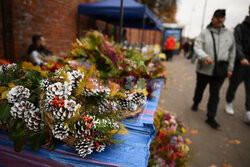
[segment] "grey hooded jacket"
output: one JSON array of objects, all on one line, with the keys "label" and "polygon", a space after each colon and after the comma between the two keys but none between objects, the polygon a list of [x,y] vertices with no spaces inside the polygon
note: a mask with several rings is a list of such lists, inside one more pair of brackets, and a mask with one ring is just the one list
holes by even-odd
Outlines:
[{"label": "grey hooded jacket", "polygon": [[[210,23],[206,29],[202,31],[200,35],[197,38],[194,45],[194,49],[196,56],[197,54],[198,59],[196,71],[199,73],[204,74],[209,76],[213,76],[214,64],[214,56],[213,41],[212,36],[210,31],[213,31],[214,33],[215,42],[217,54],[217,60],[220,61],[220,60],[227,61],[229,62],[228,71],[233,71],[235,58],[236,54],[235,40],[234,39],[233,33],[226,28],[224,27],[220,29],[218,29],[214,28]],[[203,59],[207,58],[208,57],[212,58],[213,62],[213,64],[205,64]]]}]

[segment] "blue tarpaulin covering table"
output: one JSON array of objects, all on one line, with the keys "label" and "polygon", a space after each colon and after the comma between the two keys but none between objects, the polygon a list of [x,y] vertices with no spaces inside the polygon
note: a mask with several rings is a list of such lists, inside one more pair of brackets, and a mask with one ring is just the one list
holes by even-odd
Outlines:
[{"label": "blue tarpaulin covering table", "polygon": [[147,166],[148,161],[150,153],[149,150],[151,141],[155,138],[155,130],[153,125],[154,115],[158,102],[161,88],[163,84],[163,80],[157,80],[159,86],[158,86],[157,90],[153,92],[154,98],[148,101],[146,105],[142,111],[139,115],[133,118],[122,121],[122,124],[126,127],[129,132],[127,135],[116,135],[115,139],[123,141],[123,143],[117,145],[106,148],[104,152],[98,153],[94,153],[83,158],[77,155],[77,153],[69,146],[63,143],[57,145],[55,149],[51,151],[44,147],[35,152],[31,150],[29,146],[27,146],[19,153],[15,152],[13,148],[13,143],[9,140],[6,132],[0,132],[0,166],[68,166],[86,166],[90,167],[95,166],[132,166],[130,167],[139,166]]}]

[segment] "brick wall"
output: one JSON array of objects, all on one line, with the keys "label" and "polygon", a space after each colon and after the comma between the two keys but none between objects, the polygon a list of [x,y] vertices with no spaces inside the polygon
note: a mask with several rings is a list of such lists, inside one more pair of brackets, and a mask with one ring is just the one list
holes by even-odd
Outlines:
[{"label": "brick wall", "polygon": [[[43,35],[46,39],[47,44],[47,48],[52,51],[55,55],[62,56],[66,55],[70,51],[72,42],[76,39],[78,35],[83,35],[87,30],[92,29],[99,29],[101,30],[108,27],[108,29],[113,26],[104,24],[106,23],[95,21],[95,20],[85,16],[77,16],[77,7],[79,4],[88,3],[94,2],[99,0],[8,0],[8,5],[7,5],[9,14],[6,16],[9,23],[8,34],[8,55],[11,61],[15,61],[22,60],[27,58],[27,48],[31,43],[31,39],[32,35],[36,34]],[[130,35],[128,36],[128,40],[134,43],[141,40],[140,33],[141,35],[141,30],[133,29],[129,29]],[[147,43],[147,41],[154,41],[154,34],[158,34],[157,35],[156,43],[160,43],[161,39],[160,34],[152,31],[145,31],[144,41]],[[0,38],[1,43],[0,46],[0,55],[3,55],[2,33],[1,32]],[[1,26],[2,21],[1,19],[0,27],[0,31],[2,32]],[[80,20],[80,24],[77,24],[78,20]],[[77,30],[79,32],[77,35]]]}]

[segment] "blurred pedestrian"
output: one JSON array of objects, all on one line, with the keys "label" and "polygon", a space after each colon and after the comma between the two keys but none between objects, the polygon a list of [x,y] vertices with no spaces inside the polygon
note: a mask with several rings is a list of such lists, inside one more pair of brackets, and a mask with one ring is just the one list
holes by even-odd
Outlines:
[{"label": "blurred pedestrian", "polygon": [[189,41],[186,41],[184,44],[183,48],[184,52],[184,57],[188,57],[187,56],[189,52],[189,50],[190,44],[189,46]]},{"label": "blurred pedestrian", "polygon": [[169,37],[168,37],[165,43],[164,47],[166,51],[167,59],[168,60],[172,60],[173,52],[175,48],[176,41],[174,37],[175,36],[171,36]]},{"label": "blurred pedestrian", "polygon": [[198,106],[202,99],[203,93],[208,83],[210,95],[209,100],[207,106],[207,117],[206,123],[210,125],[212,128],[216,129],[220,127],[219,123],[215,119],[216,114],[219,101],[219,92],[222,85],[226,77],[231,77],[234,65],[235,53],[235,46],[234,37],[232,33],[224,26],[225,16],[225,9],[219,9],[214,12],[211,22],[205,30],[204,29],[195,41],[194,50],[198,58],[198,61],[196,70],[197,74],[197,79],[194,97],[193,100],[193,104],[191,108],[194,112],[198,110]]},{"label": "blurred pedestrian", "polygon": [[29,46],[28,50],[28,54],[31,61],[33,65],[37,65],[41,66],[45,64],[46,64],[46,62],[42,60],[43,55],[44,56],[48,56],[52,55],[52,52],[46,49],[45,47],[46,43],[45,42],[45,38],[39,35],[33,35],[32,38],[32,44]]},{"label": "blurred pedestrian", "polygon": [[226,99],[225,112],[232,115],[234,114],[234,111],[232,106],[232,102],[235,96],[236,91],[239,85],[243,80],[245,84],[246,100],[245,104],[246,110],[246,112],[244,120],[245,122],[250,123],[250,63],[250,11],[250,5],[249,7],[249,11],[248,13],[249,15],[245,17],[245,20],[240,24],[236,26],[234,33],[236,44],[236,59],[235,63],[234,72],[231,78],[230,79],[230,83],[227,92]]}]

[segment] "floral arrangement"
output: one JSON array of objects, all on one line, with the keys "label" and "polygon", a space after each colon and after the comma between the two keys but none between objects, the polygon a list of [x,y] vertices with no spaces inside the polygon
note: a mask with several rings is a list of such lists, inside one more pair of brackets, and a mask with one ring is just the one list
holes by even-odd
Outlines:
[{"label": "floral arrangement", "polygon": [[156,129],[156,137],[151,144],[150,151],[151,155],[149,161],[148,166],[152,166],[173,167],[184,167],[188,165],[186,164],[189,159],[189,148],[185,143],[183,139],[183,135],[186,131],[184,125],[168,112],[164,112],[163,110],[158,110],[155,115],[154,124],[154,125]]},{"label": "floral arrangement", "polygon": [[[105,79],[111,78],[114,79],[119,79],[121,84],[125,84],[126,78],[132,76],[136,78],[135,81],[137,81],[143,78],[147,80],[147,81],[158,78],[165,78],[164,71],[165,73],[165,69],[159,60],[155,60],[157,56],[145,56],[139,51],[134,48],[126,50],[123,50],[121,46],[112,44],[106,37],[106,36],[96,31],[88,32],[86,36],[80,40],[76,40],[73,44],[73,48],[69,57],[73,59],[80,59],[81,62],[82,58],[92,64],[95,64],[97,68],[100,72],[100,78]],[[152,98],[152,93],[155,88],[154,86],[149,84],[147,87],[148,91],[148,98]]]},{"label": "floral arrangement", "polygon": [[101,152],[107,147],[118,142],[112,138],[116,133],[125,133],[126,131],[119,121],[124,118],[123,110],[135,110],[144,105],[146,101],[146,97],[141,90],[134,90],[134,92],[123,93],[118,84],[111,82],[107,82],[97,79],[99,73],[93,64],[88,71],[82,67],[77,69],[73,69],[68,66],[55,71],[55,73],[42,71],[40,67],[34,66],[30,63],[25,62],[21,65],[12,64],[0,66],[0,92],[1,96],[0,105],[0,128],[8,131],[9,139],[13,141],[15,151],[21,151],[26,143],[26,138],[29,138],[31,148],[36,151],[41,145],[45,144],[52,149],[59,139],[72,147],[77,151],[80,156],[84,157],[94,151]]}]

